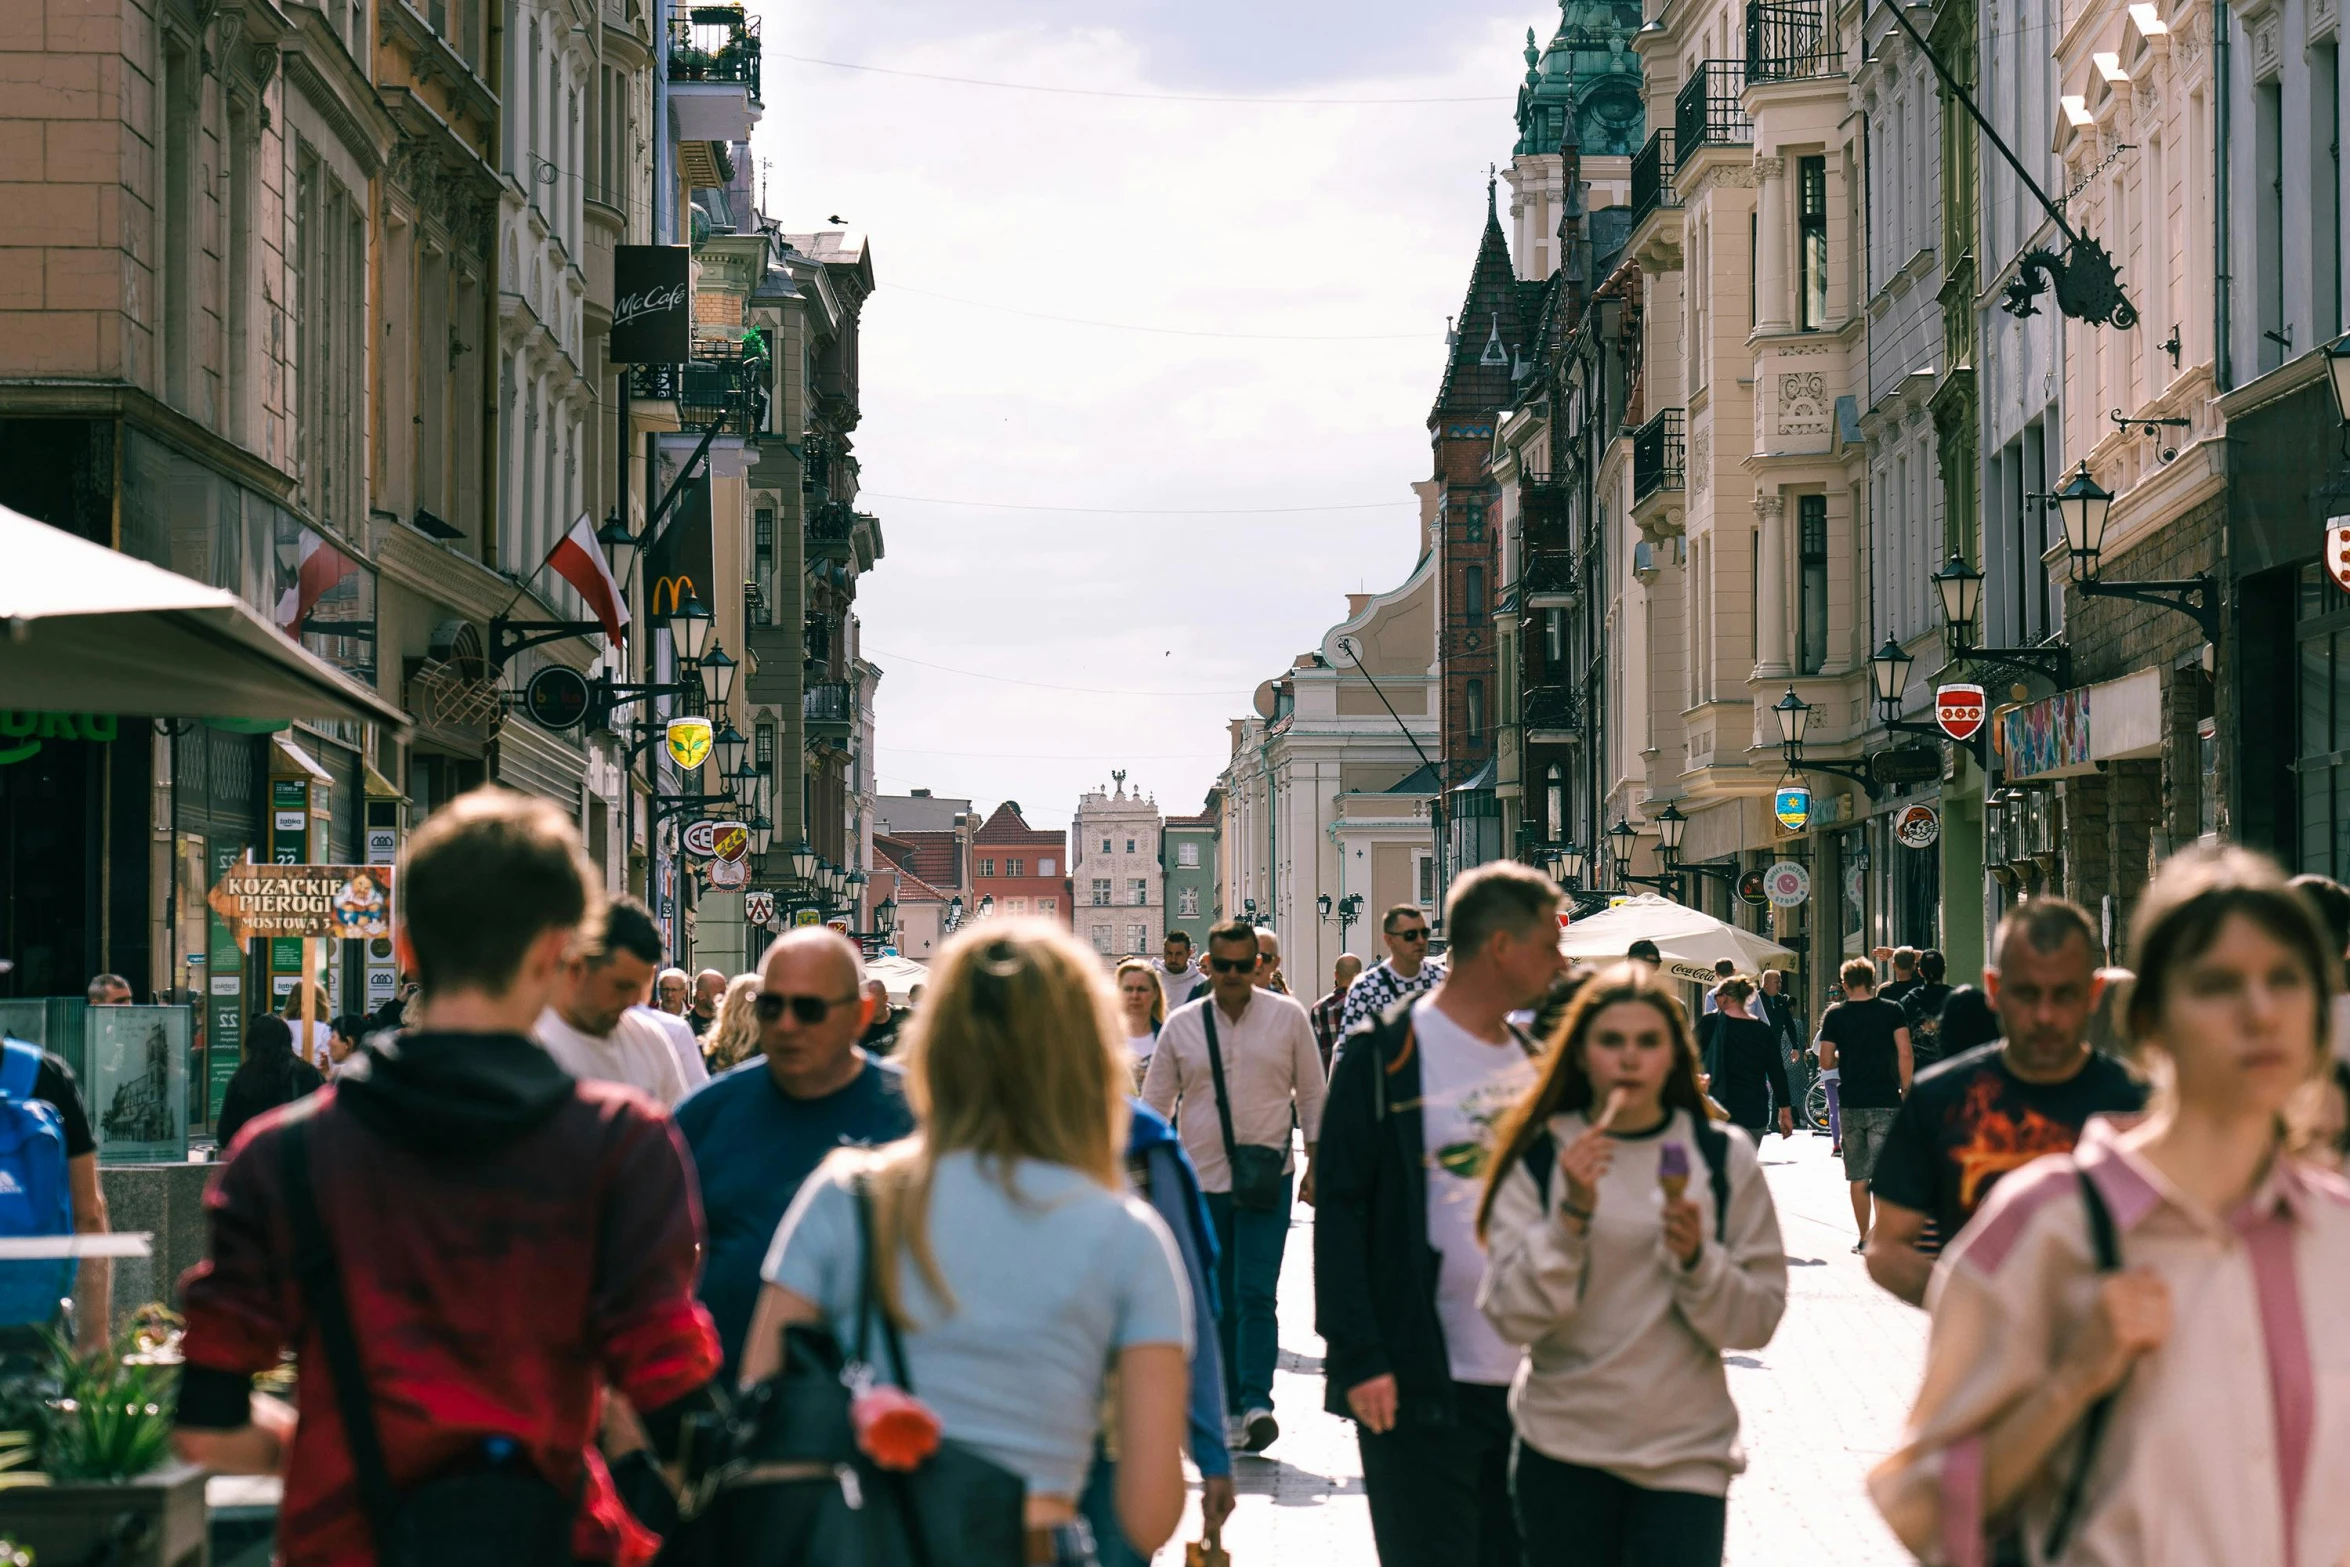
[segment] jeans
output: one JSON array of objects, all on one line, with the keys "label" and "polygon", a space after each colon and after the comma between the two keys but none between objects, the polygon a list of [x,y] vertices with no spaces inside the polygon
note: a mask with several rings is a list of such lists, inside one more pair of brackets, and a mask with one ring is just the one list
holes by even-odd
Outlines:
[{"label": "jeans", "polygon": [[1726,1535],[1726,1498],[1699,1493],[1645,1490],[1602,1470],[1556,1461],[1519,1442],[1512,1453],[1511,1488],[1528,1567],[1720,1567]]},{"label": "jeans", "polygon": [[1515,1567],[1520,1558],[1519,1532],[1508,1489],[1509,1454],[1513,1438],[1506,1387],[1456,1383],[1453,1390],[1460,1419],[1453,1425],[1402,1425],[1383,1435],[1358,1429],[1366,1492],[1380,1567]]},{"label": "jeans", "polygon": [[1832,1142],[1840,1147],[1842,1140],[1842,1130],[1840,1100],[1840,1069],[1830,1068],[1822,1072]]},{"label": "jeans", "polygon": [[1229,1192],[1204,1193],[1219,1246],[1217,1292],[1225,1307],[1218,1324],[1229,1410],[1235,1415],[1272,1407],[1271,1383],[1278,1355],[1277,1290],[1290,1222],[1295,1176],[1284,1177],[1279,1208],[1271,1212],[1236,1209]]}]

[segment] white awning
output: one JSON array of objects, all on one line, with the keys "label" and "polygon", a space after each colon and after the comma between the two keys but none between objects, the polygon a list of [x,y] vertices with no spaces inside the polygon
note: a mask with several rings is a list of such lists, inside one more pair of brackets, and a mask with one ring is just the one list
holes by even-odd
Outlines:
[{"label": "white awning", "polygon": [[1742,971],[1792,967],[1796,954],[1773,941],[1654,894],[1640,894],[1603,913],[1571,922],[1561,934],[1561,951],[1570,958],[1590,965],[1622,961],[1633,942],[1645,939],[1656,943],[1671,977],[1709,985],[1715,978],[1715,963],[1727,957]]}]

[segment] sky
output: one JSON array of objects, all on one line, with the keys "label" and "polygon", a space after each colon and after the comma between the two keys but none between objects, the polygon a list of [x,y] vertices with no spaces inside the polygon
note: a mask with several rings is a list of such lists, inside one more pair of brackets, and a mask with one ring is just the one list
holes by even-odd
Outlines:
[{"label": "sky", "polygon": [[[884,671],[875,699],[880,788],[1019,802],[1032,826],[1065,826],[1080,795],[1122,769],[1169,814],[1194,814],[1228,754],[1227,720],[1250,712],[1253,692],[1346,615],[1344,593],[1394,588],[1415,564],[1417,504],[1408,486],[1431,467],[1425,422],[1484,218],[1486,165],[1508,160],[1525,28],[1556,29],[1554,5],[1455,0],[750,0],[763,21],[765,115],[754,141],[768,212],[799,233],[840,218],[869,239],[878,287],[863,316],[859,507],[881,519],[886,556],[858,589],[866,657]],[[1082,91],[1013,90],[931,79],[936,76]]]}]

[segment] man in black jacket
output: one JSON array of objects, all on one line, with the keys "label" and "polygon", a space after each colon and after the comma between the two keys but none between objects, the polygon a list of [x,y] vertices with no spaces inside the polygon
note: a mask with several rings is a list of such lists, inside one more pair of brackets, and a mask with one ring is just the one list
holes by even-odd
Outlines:
[{"label": "man in black jacket", "polygon": [[1383,1567],[1516,1567],[1521,1555],[1506,1482],[1512,1434],[1506,1392],[1520,1358],[1475,1308],[1484,1263],[1472,1222],[1497,1119],[1535,1082],[1534,1044],[1506,1022],[1510,1011],[1539,1005],[1564,966],[1558,947],[1559,893],[1549,880],[1511,861],[1481,867],[1454,884],[1445,918],[1452,940],[1450,968],[1436,990],[1395,1001],[1346,1040],[1326,1099],[1316,1171],[1315,1263],[1318,1330],[1326,1341],[1327,1409],[1357,1423],[1375,1541]]}]

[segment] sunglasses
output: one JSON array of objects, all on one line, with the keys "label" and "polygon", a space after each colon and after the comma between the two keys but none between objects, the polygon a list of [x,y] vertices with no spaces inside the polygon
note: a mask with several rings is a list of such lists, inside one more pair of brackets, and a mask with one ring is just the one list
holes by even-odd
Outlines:
[{"label": "sunglasses", "polygon": [[788,1009],[796,1021],[803,1025],[812,1026],[823,1022],[833,1009],[856,1002],[861,997],[858,993],[831,999],[807,995],[791,995],[762,991],[755,996],[753,1003],[754,1016],[761,1025],[777,1024]]},{"label": "sunglasses", "polygon": [[1212,957],[1209,961],[1213,971],[1222,974],[1242,974],[1253,973],[1259,965],[1257,959],[1229,959]]},{"label": "sunglasses", "polygon": [[1424,941],[1428,939],[1429,933],[1428,929],[1424,927],[1398,930],[1390,933],[1391,939],[1410,941]]}]

